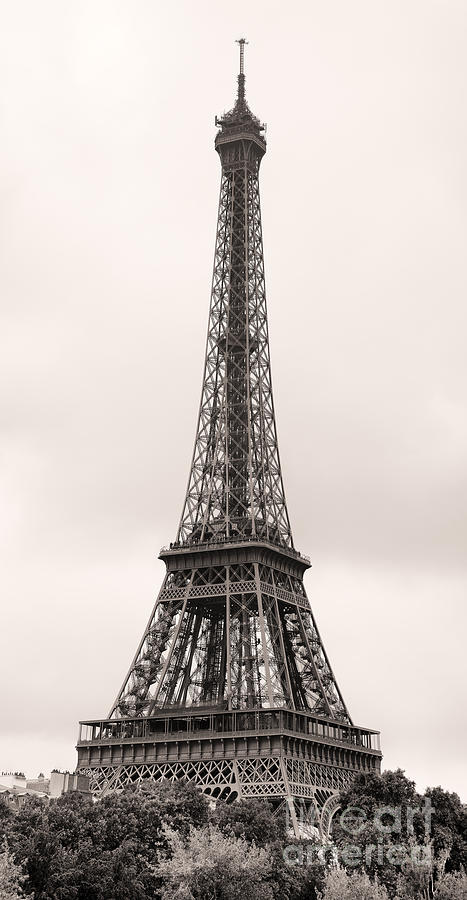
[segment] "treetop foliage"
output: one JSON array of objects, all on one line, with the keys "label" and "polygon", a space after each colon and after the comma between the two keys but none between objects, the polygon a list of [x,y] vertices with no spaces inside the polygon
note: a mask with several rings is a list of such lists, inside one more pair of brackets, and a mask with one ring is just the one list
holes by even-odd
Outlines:
[{"label": "treetop foliage", "polygon": [[[241,900],[419,900],[467,900],[465,869],[467,865],[466,814],[458,796],[433,787],[422,798],[401,770],[359,777],[341,797],[341,810],[353,809],[350,816],[336,813],[331,844],[325,846],[296,840],[286,830],[284,816],[278,816],[268,801],[245,800],[230,804],[219,801],[215,805],[193,785],[180,782],[147,783],[110,794],[97,802],[73,793],[48,802],[31,796],[16,815],[0,804],[0,836],[5,842],[0,852],[0,900],[18,900],[26,895],[35,900]],[[383,808],[390,824],[401,818],[400,830],[379,830],[378,815]],[[413,851],[419,844],[431,852],[421,862]],[[397,846],[406,853],[405,861],[390,857]],[[348,848],[351,843],[353,856],[344,862],[338,854]],[[369,841],[379,845],[379,851],[366,858]],[[431,809],[430,827],[427,835],[425,804]]]}]

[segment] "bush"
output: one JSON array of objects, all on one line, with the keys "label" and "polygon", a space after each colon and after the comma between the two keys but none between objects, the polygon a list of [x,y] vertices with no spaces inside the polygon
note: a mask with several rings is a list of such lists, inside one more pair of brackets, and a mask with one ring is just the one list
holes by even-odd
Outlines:
[{"label": "bush", "polygon": [[199,829],[192,828],[187,839],[167,829],[166,833],[170,847],[170,855],[160,862],[157,871],[164,884],[162,895],[163,900],[178,898],[185,900],[203,900],[209,896],[220,900],[273,900],[274,894],[269,882],[271,874],[271,859],[265,850],[247,842],[244,838],[227,837],[212,825]]},{"label": "bush", "polygon": [[434,900],[467,900],[467,876],[463,873],[450,873],[441,877],[437,884],[434,894]]},{"label": "bush", "polygon": [[379,884],[377,880],[371,881],[368,875],[364,873],[355,872],[351,874],[347,874],[345,870],[341,868],[335,868],[328,872],[325,878],[324,891],[320,896],[323,900],[388,900],[389,896],[385,887]]}]

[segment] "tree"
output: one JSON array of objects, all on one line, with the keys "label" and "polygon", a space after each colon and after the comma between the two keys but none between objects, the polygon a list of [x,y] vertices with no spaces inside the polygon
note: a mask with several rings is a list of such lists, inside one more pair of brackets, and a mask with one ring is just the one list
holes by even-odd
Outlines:
[{"label": "tree", "polygon": [[329,871],[325,877],[324,892],[319,895],[323,900],[388,900],[388,893],[385,887],[379,884],[377,880],[371,881],[366,873],[355,872],[351,874],[347,874],[344,868],[334,868]]},{"label": "tree", "polygon": [[25,897],[23,890],[23,885],[25,878],[21,866],[15,864],[14,858],[10,852],[6,839],[4,839],[0,852],[0,900],[18,900]]},{"label": "tree", "polygon": [[12,851],[18,862],[23,863],[27,874],[27,887],[34,892],[35,900],[139,900],[159,896],[160,886],[152,868],[168,848],[164,827],[167,823],[177,833],[187,835],[191,827],[206,824],[208,816],[208,801],[195,786],[166,782],[161,784],[150,784],[139,789],[129,788],[120,794],[111,794],[97,803],[75,794],[67,794],[48,803],[34,799],[26,803],[17,816],[13,818],[9,831]]},{"label": "tree", "polygon": [[[333,837],[346,870],[326,872],[329,861],[322,847],[317,855],[316,846],[287,836],[284,823],[267,801],[247,800],[228,805],[220,800],[212,810],[206,797],[195,786],[178,782],[145,783],[110,794],[97,803],[74,793],[49,801],[31,797],[15,815],[5,810],[3,826],[9,845],[0,855],[0,900],[11,900],[33,891],[34,900],[153,900],[176,898],[180,900],[250,900],[316,900],[321,890],[323,898],[398,900],[465,900],[466,816],[459,798],[438,788],[429,789],[423,799],[401,770],[360,777],[341,797],[342,811],[336,815]],[[432,816],[429,828],[418,805],[429,801]]]},{"label": "tree", "polygon": [[277,842],[268,846],[272,864],[271,880],[275,898],[279,900],[317,900],[320,891],[323,887],[326,870],[326,865],[315,856],[316,844],[311,845],[294,839],[289,841]]},{"label": "tree", "polygon": [[432,820],[432,835],[434,852],[439,856],[446,852],[446,872],[467,869],[467,812],[456,793],[450,793],[439,787],[427,788],[424,796],[430,801],[433,813]]},{"label": "tree", "polygon": [[9,806],[4,802],[0,799],[0,840],[2,840],[6,835],[13,816],[13,814]]},{"label": "tree", "polygon": [[242,838],[249,843],[253,842],[260,847],[285,839],[285,829],[283,817],[279,818],[274,817],[273,807],[266,800],[248,799],[229,804],[225,803],[218,803],[210,816],[211,823],[217,826],[223,834]]},{"label": "tree", "polygon": [[214,826],[210,825],[199,829],[191,828],[187,839],[167,828],[166,834],[170,849],[170,855],[160,862],[157,870],[164,883],[162,894],[163,900],[204,900],[209,897],[218,900],[273,900],[274,894],[271,882],[271,862],[267,852],[242,838],[224,835]]},{"label": "tree", "polygon": [[442,876],[438,882],[434,894],[434,900],[467,900],[467,877],[465,873],[449,873]]},{"label": "tree", "polygon": [[[275,815],[272,805],[265,800],[249,799],[230,803],[218,802],[214,810],[210,811],[209,822],[217,827],[224,836],[244,839],[247,843],[268,849],[271,861],[271,885],[275,896],[280,900],[316,900],[318,888],[322,887],[325,865],[318,860],[313,859],[313,865],[309,864],[304,843],[295,841],[286,835],[285,815]],[[295,864],[295,855],[292,851],[293,864],[284,860],[284,851],[296,846],[300,847],[301,863]]]},{"label": "tree", "polygon": [[415,784],[407,778],[402,770],[386,771],[381,776],[373,773],[359,775],[348,789],[340,794],[341,812],[334,817],[332,834],[338,850],[339,860],[347,870],[365,872],[373,878],[377,876],[387,889],[390,896],[395,894],[398,876],[402,873],[404,865],[413,859],[422,867],[427,867],[431,870],[432,861],[431,846],[426,840],[422,799],[415,790]]},{"label": "tree", "polygon": [[[428,854],[424,864],[420,865],[417,859],[417,854],[412,854],[402,866],[402,872],[398,875],[396,885],[396,896],[395,900],[431,900],[433,893],[434,875],[437,864],[430,845],[430,853]],[[411,845],[415,845],[414,840]]]},{"label": "tree", "polygon": [[136,852],[146,857],[151,857],[160,850],[166,848],[166,841],[162,826],[168,826],[177,833],[188,834],[191,826],[199,827],[208,823],[209,804],[206,796],[194,785],[181,782],[164,781],[156,784],[149,782],[138,787],[131,787],[118,794],[110,794],[93,807],[92,821],[94,833],[98,833],[100,846],[106,850],[115,850],[125,841],[133,841]]}]

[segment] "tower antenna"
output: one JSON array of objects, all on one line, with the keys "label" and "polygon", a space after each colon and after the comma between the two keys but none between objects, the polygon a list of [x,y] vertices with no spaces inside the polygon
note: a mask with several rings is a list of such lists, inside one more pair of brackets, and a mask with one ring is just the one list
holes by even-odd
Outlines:
[{"label": "tower antenna", "polygon": [[240,63],[238,79],[238,100],[245,100],[245,85],[244,62],[244,50],[245,46],[248,42],[245,38],[241,38],[236,41],[239,45],[240,49]]},{"label": "tower antenna", "polygon": [[244,48],[245,44],[248,44],[248,40],[247,42],[245,38],[241,38],[236,41],[239,44],[240,48],[240,74],[244,76]]}]

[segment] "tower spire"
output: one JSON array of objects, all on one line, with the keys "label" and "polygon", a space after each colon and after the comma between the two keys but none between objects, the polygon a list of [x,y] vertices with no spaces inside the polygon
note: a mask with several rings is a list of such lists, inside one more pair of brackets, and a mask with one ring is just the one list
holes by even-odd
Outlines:
[{"label": "tower spire", "polygon": [[240,61],[238,79],[238,84],[237,101],[245,101],[245,85],[244,62],[244,52],[245,44],[248,43],[245,38],[241,38],[236,41],[239,45],[240,51]]},{"label": "tower spire", "polygon": [[[237,78],[238,84],[236,101],[234,106],[229,112],[225,113],[219,118],[216,115],[215,124],[221,127],[223,135],[227,138],[227,133],[241,125],[246,125],[249,133],[254,132],[258,138],[265,129],[265,127],[256,116],[252,113],[246,100],[245,92],[244,52],[245,46],[248,42],[245,38],[241,38],[236,41],[239,45],[240,50],[239,71]],[[260,136],[264,153],[266,146],[264,136]]]}]

